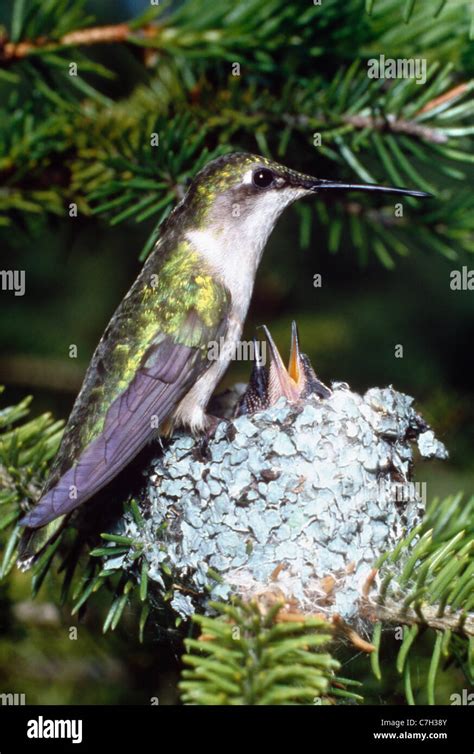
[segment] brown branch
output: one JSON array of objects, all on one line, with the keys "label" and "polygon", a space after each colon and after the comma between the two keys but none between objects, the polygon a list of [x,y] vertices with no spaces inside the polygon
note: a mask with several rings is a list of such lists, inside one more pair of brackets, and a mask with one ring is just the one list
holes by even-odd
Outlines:
[{"label": "brown branch", "polygon": [[131,33],[130,27],[125,23],[120,24],[82,29],[70,32],[61,38],[61,44],[78,46],[81,45],[90,45],[100,43],[106,43],[123,42],[127,40]]},{"label": "brown branch", "polygon": [[343,121],[358,128],[371,128],[380,131],[389,131],[395,133],[404,133],[434,143],[440,144],[448,142],[448,137],[438,129],[429,127],[407,120],[402,119],[398,120],[393,116],[388,115],[386,118],[380,117],[373,118],[372,116],[352,115],[343,117]]},{"label": "brown branch", "polygon": [[[385,117],[377,117],[358,115],[343,115],[341,119],[343,123],[353,126],[355,128],[369,128],[380,131],[384,131],[396,133],[403,133],[434,143],[447,143],[448,137],[438,129],[428,127],[410,120],[396,119],[395,116],[389,114]],[[317,119],[304,115],[295,116],[287,113],[284,117],[285,122],[291,126],[300,126],[314,125],[315,121],[326,122],[328,118],[319,115]]]},{"label": "brown branch", "polygon": [[40,50],[51,51],[66,46],[88,46],[98,44],[125,43],[133,36],[139,35],[151,39],[157,36],[161,30],[159,26],[148,24],[138,29],[133,29],[126,23],[112,25],[91,27],[70,32],[64,35],[57,40],[53,40],[47,37],[40,37],[32,41],[24,41],[16,43],[11,42],[4,38],[0,40],[0,62],[8,63],[22,59]]},{"label": "brown branch", "polygon": [[[398,120],[392,116],[388,115],[386,119],[380,117],[375,118],[356,115],[343,117],[344,122],[351,124],[359,128],[371,127],[380,130],[388,130],[397,133],[404,133],[424,139],[433,143],[447,143],[448,137],[444,133],[437,129],[403,119]],[[439,96],[431,100],[427,103],[418,111],[418,115],[428,112],[442,104],[449,102],[460,97],[469,90],[469,86],[466,82],[456,86]]]},{"label": "brown branch", "polygon": [[393,600],[387,600],[384,605],[372,605],[376,619],[394,624],[414,625],[415,624],[426,625],[432,628],[440,630],[450,630],[470,636],[474,636],[474,615],[465,613],[461,611],[457,611],[453,613],[446,612],[442,615],[439,615],[439,607],[436,605],[428,605],[424,606],[420,609],[419,614],[412,608],[404,608],[399,604]]},{"label": "brown branch", "polygon": [[440,615],[438,605],[424,605],[417,610],[405,607],[394,599],[385,599],[383,603],[378,601],[377,593],[373,598],[370,594],[372,589],[378,589],[375,581],[378,574],[378,569],[372,569],[367,578],[362,588],[361,615],[367,618],[373,622],[382,621],[393,624],[415,625],[413,624],[427,625],[434,629],[445,630],[449,629],[470,636],[474,636],[474,614],[462,611],[451,612],[447,611]]}]

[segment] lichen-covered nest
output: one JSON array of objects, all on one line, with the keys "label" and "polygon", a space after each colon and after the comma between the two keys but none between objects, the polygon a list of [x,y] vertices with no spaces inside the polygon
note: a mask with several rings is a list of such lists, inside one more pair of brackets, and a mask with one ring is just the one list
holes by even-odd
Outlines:
[{"label": "lichen-covered nest", "polygon": [[[154,462],[142,511],[146,523],[140,529],[131,516],[125,516],[125,533],[144,545],[149,577],[165,592],[164,573],[173,580],[171,605],[182,618],[207,608],[209,601],[237,594],[247,599],[276,592],[302,613],[322,613],[330,617],[337,614],[350,623],[357,615],[362,588],[378,556],[395,546],[402,536],[419,522],[424,508],[423,496],[411,479],[415,442],[422,457],[446,458],[446,450],[412,407],[413,399],[390,388],[370,388],[363,397],[351,391],[345,383],[333,384],[330,396],[324,400],[312,393],[291,403],[283,397],[266,409],[220,423],[203,454],[199,441],[184,433],[174,435]],[[231,404],[237,401],[238,393],[233,392]]]}]

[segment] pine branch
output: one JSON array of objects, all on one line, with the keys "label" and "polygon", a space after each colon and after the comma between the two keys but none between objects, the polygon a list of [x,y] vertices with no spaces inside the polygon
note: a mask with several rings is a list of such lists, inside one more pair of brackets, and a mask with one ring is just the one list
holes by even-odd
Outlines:
[{"label": "pine branch", "polygon": [[[459,494],[440,502],[435,500],[425,521],[411,532],[408,538],[400,543],[392,554],[385,555],[380,563],[379,589],[375,597],[370,600],[370,589],[374,587],[375,573],[371,576],[366,593],[369,600],[368,609],[375,608],[375,617],[388,621],[411,624],[420,623],[439,629],[448,629],[467,635],[474,635],[474,615],[471,611],[474,603],[474,497],[467,501]],[[448,523],[441,530],[440,521]]]},{"label": "pine branch", "polygon": [[[467,0],[458,0],[451,2],[444,0],[437,2],[423,2],[408,0],[403,3],[398,0],[367,0],[371,7],[366,9],[370,12],[373,23],[373,29],[378,38],[377,53],[381,50],[390,50],[393,57],[407,57],[407,51],[422,50],[434,60],[444,58],[459,59],[473,37],[470,28],[473,17],[472,4]],[[401,15],[405,23],[400,23]]]},{"label": "pine branch", "polygon": [[[209,117],[206,92],[201,93],[202,103],[188,118],[188,130],[197,116],[203,138],[209,143],[217,134],[229,149],[232,139],[239,150],[250,126],[255,130],[257,144],[249,143],[247,148],[284,156],[289,144],[301,144],[302,153],[306,154],[305,140],[309,131],[321,130],[322,141],[321,154],[342,164],[347,163],[363,180],[375,182],[378,178],[363,165],[357,153],[365,149],[369,163],[376,161],[380,175],[380,163],[390,174],[387,179],[399,185],[414,185],[429,191],[436,191],[435,183],[424,180],[420,171],[423,163],[429,160],[428,144],[416,147],[414,141],[427,140],[437,146],[446,145],[447,160],[470,161],[468,152],[455,152],[446,121],[449,114],[445,109],[442,120],[433,126],[417,121],[428,116],[420,107],[409,120],[388,113],[376,118],[364,112],[364,102],[347,102],[340,114],[327,92],[323,101],[315,88],[318,107],[324,108],[322,112],[315,114],[312,100],[302,103],[297,100],[291,103],[298,116],[289,115],[285,92],[280,101],[265,100],[254,114],[244,113],[240,104],[241,90],[237,102],[228,101],[225,115],[214,114]],[[472,233],[472,214],[455,210],[462,206],[463,196],[472,204],[472,192],[453,191],[453,201],[447,200],[445,187],[442,201],[432,202],[424,207],[411,204],[410,217],[394,217],[393,206],[380,213],[361,201],[358,205],[357,218],[351,221],[350,228],[353,243],[361,251],[371,245],[384,263],[392,265],[391,252],[406,254],[406,244],[415,224],[419,225],[421,242],[428,248],[434,248],[451,259],[455,253],[449,242],[451,229],[456,227],[458,247],[470,248]],[[113,222],[153,216],[153,206],[163,202],[163,213],[168,212],[179,193],[175,190],[166,198],[165,188],[148,184],[151,193],[144,195],[139,178],[151,170],[146,166],[151,156],[144,151],[141,145],[146,145],[147,133],[134,142],[136,151],[122,176],[116,169],[121,165],[114,157],[106,156],[103,164],[114,172],[96,172],[89,184],[92,189],[86,199],[90,203],[102,196],[106,201],[95,205],[95,213],[111,215]],[[343,213],[332,212],[330,217],[320,209],[325,197],[320,197],[315,208],[323,225],[331,224],[330,251],[336,250],[332,239],[341,238],[344,234],[335,232],[347,209],[353,216],[355,203],[342,202]],[[148,134],[155,131],[161,133],[165,144],[170,130],[175,150],[182,153],[184,144],[175,138],[176,129],[173,121],[168,127],[167,116],[148,126]],[[454,96],[450,100],[463,117],[469,117],[469,101],[460,106]],[[261,143],[270,122],[278,142]],[[128,183],[130,169],[138,179],[136,197]],[[453,173],[454,169],[438,158],[434,167]],[[437,91],[448,82],[442,71],[435,82]],[[158,148],[153,164],[154,171],[160,169],[161,152]],[[312,222],[307,212],[305,237],[309,238]],[[107,148],[109,153],[120,152],[119,146],[109,141]],[[357,80],[352,83],[355,92],[364,78],[361,70]],[[175,178],[175,186],[182,186],[186,178],[186,174]],[[404,95],[409,109],[413,112],[413,102],[407,98],[408,90]],[[141,201],[145,202],[146,214],[141,216]],[[309,107],[313,108],[313,116],[304,114]],[[470,90],[465,86],[457,95],[465,94]],[[406,157],[414,149],[416,154],[411,160]],[[458,222],[454,222],[453,211],[459,214]],[[362,107],[358,114],[352,113],[356,106]],[[377,129],[383,142],[375,139]],[[305,210],[297,207],[303,220]],[[114,202],[121,209],[114,214]],[[465,233],[459,234],[459,226],[465,227]],[[409,81],[404,88],[413,88]],[[354,72],[347,71],[347,76],[352,77]],[[368,233],[376,242],[370,243]],[[366,232],[362,233],[361,224],[365,226]],[[81,184],[88,188],[88,180]]]},{"label": "pine branch", "polygon": [[[0,411],[0,532],[10,532],[5,545],[0,570],[0,579],[6,576],[14,565],[16,558],[16,547],[21,531],[17,521],[28,506],[38,498],[50,461],[57,451],[62,433],[63,422],[53,420],[49,413],[21,423],[29,413],[29,408],[32,398],[28,397],[15,406],[8,406]],[[0,394],[4,390],[0,386]]]},{"label": "pine branch", "polygon": [[[365,201],[335,203],[329,214],[323,205],[330,197],[320,197],[313,211],[298,206],[301,239],[308,245],[315,216],[326,231],[322,240],[334,253],[348,234],[363,263],[371,249],[388,268],[394,265],[393,256],[406,255],[416,228],[419,246],[455,260],[458,250],[471,251],[473,228],[473,197],[465,188],[472,159],[470,152],[471,83],[453,85],[452,66],[432,68],[428,86],[418,87],[412,79],[390,83],[369,79],[364,64],[342,65],[331,81],[326,74],[311,76],[297,70],[287,71],[286,82],[282,84],[280,68],[267,63],[282,30],[291,27],[313,49],[312,29],[281,0],[273,0],[272,9],[257,7],[253,0],[236,14],[227,4],[204,11],[200,0],[193,0],[163,20],[163,34],[169,46],[155,78],[123,101],[111,102],[79,76],[81,82],[67,75],[67,60],[56,53],[29,56],[42,69],[28,68],[28,77],[37,80],[44,110],[31,111],[16,91],[5,113],[0,139],[5,157],[0,172],[5,187],[0,195],[0,223],[5,225],[50,213],[63,216],[73,202],[81,214],[94,214],[111,222],[153,222],[155,227],[144,247],[143,257],[153,245],[160,225],[203,160],[196,160],[197,149],[189,150],[190,143],[207,148],[202,157],[209,158],[231,148],[263,152],[306,170],[311,162],[316,174],[330,176],[335,162],[338,176],[409,185],[437,194],[440,198],[424,204],[406,200],[407,216],[395,217],[390,203],[379,210]],[[236,59],[258,29],[261,56],[246,60],[254,72],[252,79],[229,76],[228,63],[216,71],[212,55],[223,55],[226,61]],[[62,19],[54,2],[50,38],[77,39],[96,27],[73,28],[81,25],[77,17]],[[327,32],[319,54],[326,54],[334,42],[336,5],[330,2],[323,15],[318,7],[309,9],[307,21],[317,18]],[[19,20],[12,38],[18,43],[39,24],[40,14],[31,11],[29,25]],[[457,15],[447,13],[445,22],[451,30],[459,28]],[[384,0],[377,12],[391,14],[395,5]],[[66,94],[59,105],[51,75]],[[151,23],[147,17],[127,24],[130,29]],[[159,134],[161,147],[150,148],[151,133]],[[308,142],[318,132],[323,142],[314,149]],[[360,4],[354,1],[344,12],[355,14]],[[79,57],[79,69],[87,72],[88,60]],[[96,99],[78,102],[79,92]],[[27,64],[24,58],[10,71]],[[204,39],[213,38],[204,51]],[[199,59],[200,76],[194,74]]]},{"label": "pine branch", "polygon": [[430,671],[427,677],[426,693],[430,704],[435,704],[435,684],[437,671],[441,661],[456,655],[469,678],[474,674],[474,658],[470,649],[474,640],[474,499],[464,500],[460,493],[442,501],[434,500],[423,523],[412,531],[406,539],[400,542],[393,552],[385,555],[379,560],[380,573],[375,568],[365,588],[366,603],[363,609],[373,622],[378,621],[373,636],[373,643],[376,649],[371,659],[376,678],[381,678],[379,658],[383,626],[405,626],[403,640],[396,656],[396,668],[404,677],[405,689],[409,703],[415,704],[409,657],[415,654],[418,638],[425,628],[432,629],[433,644]]},{"label": "pine branch", "polygon": [[[327,653],[320,652],[331,641],[331,627],[321,619],[310,619],[291,623],[279,622],[280,605],[276,604],[263,615],[257,604],[238,601],[233,605],[212,604],[219,618],[195,616],[201,630],[200,639],[185,639],[187,652],[182,659],[187,668],[183,671],[180,685],[183,701],[187,704],[249,705],[330,703],[331,686],[334,681],[334,672],[340,664]],[[345,697],[358,696],[346,692]]]},{"label": "pine branch", "polygon": [[[0,62],[8,63],[46,52],[56,52],[66,47],[129,42],[142,47],[150,47],[172,55],[181,54],[231,60],[242,54],[247,54],[246,64],[261,70],[268,70],[273,67],[270,55],[273,50],[280,47],[284,39],[293,48],[312,37],[312,22],[317,22],[324,33],[329,50],[331,46],[329,37],[333,35],[338,48],[342,49],[341,41],[354,35],[355,21],[362,9],[362,0],[350,0],[342,15],[348,21],[346,30],[340,25],[341,11],[336,0],[327,0],[323,17],[318,8],[297,0],[297,7],[290,8],[283,0],[270,0],[264,5],[258,0],[248,0],[237,7],[231,0],[224,0],[218,4],[210,5],[204,0],[194,0],[169,13],[160,25],[151,22],[158,16],[162,15],[170,3],[163,3],[158,7],[152,7],[138,18],[126,23],[103,27],[74,28],[76,26],[86,27],[86,17],[80,18],[84,2],[68,6],[67,0],[52,0],[49,14],[41,14],[41,0],[31,0],[30,12],[24,15],[23,0],[15,0],[10,35],[4,37]],[[310,56],[321,54],[317,48],[308,49]],[[254,51],[255,36],[259,42],[258,51]],[[50,28],[45,28],[41,22],[44,17]]]}]

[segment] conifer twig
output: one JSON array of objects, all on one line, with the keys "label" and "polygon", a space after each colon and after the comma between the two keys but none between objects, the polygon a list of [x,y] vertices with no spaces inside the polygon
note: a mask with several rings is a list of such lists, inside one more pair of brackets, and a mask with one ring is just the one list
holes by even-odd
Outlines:
[{"label": "conifer twig", "polygon": [[142,36],[146,38],[154,38],[160,33],[161,27],[156,24],[145,24],[136,30],[127,23],[120,23],[112,25],[96,26],[72,31],[65,34],[57,40],[42,36],[30,41],[21,41],[15,44],[4,37],[0,42],[0,64],[22,59],[41,50],[50,52],[60,48],[71,46],[88,46],[99,44],[125,43],[133,36]]},{"label": "conifer twig", "polygon": [[376,619],[381,620],[387,623],[396,624],[413,625],[418,624],[430,627],[439,630],[449,630],[463,633],[468,636],[474,636],[474,616],[467,614],[461,610],[451,613],[447,612],[441,615],[439,615],[439,605],[426,605],[421,607],[418,611],[411,608],[407,608],[391,599],[386,601],[383,605],[377,605],[375,609],[376,613]]},{"label": "conifer twig", "polygon": [[417,137],[436,144],[445,144],[448,140],[447,135],[435,128],[431,128],[421,124],[409,120],[399,119],[389,115],[385,118],[359,115],[349,115],[343,117],[343,121],[358,128],[370,128],[381,131],[390,131],[394,133],[402,133]]}]

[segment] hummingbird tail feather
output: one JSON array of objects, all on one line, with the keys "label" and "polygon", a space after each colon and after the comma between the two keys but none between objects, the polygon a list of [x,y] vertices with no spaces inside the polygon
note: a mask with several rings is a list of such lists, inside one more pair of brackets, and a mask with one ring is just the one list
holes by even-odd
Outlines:
[{"label": "hummingbird tail feather", "polygon": [[25,571],[29,569],[34,562],[45,549],[48,546],[54,542],[64,527],[67,521],[67,517],[61,516],[39,530],[28,528],[24,531],[20,540],[18,551],[17,565],[21,571]]}]

